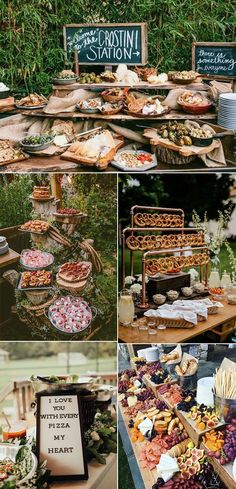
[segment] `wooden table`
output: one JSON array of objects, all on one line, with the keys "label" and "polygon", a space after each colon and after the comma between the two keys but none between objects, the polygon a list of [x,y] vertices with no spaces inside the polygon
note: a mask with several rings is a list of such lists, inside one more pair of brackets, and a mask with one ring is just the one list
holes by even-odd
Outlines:
[{"label": "wooden table", "polygon": [[77,481],[59,482],[50,484],[51,489],[75,489],[79,488],[84,489],[117,489],[117,454],[109,454],[106,465],[99,464],[95,461],[90,462],[88,465],[89,479],[86,481]]},{"label": "wooden table", "polygon": [[13,264],[18,263],[18,262],[20,258],[20,254],[19,254],[10,248],[9,247],[9,252],[2,255],[0,255],[0,269],[1,269]]},{"label": "wooden table", "polygon": [[[9,164],[1,167],[1,173],[11,173],[50,172],[69,172],[82,173],[86,172],[113,173],[118,173],[117,169],[111,165],[108,165],[107,169],[102,171],[98,170],[96,166],[87,166],[81,165],[65,160],[60,159],[60,156],[31,156],[30,158],[21,162]],[[164,173],[183,173],[195,170],[210,173],[235,171],[236,169],[236,162],[228,163],[227,166],[216,168],[207,168],[200,159],[196,158],[194,162],[188,164],[177,168],[175,166],[163,163],[159,161],[157,167],[145,173],[157,173],[155,174]]]},{"label": "wooden table", "polygon": [[207,320],[200,322],[192,328],[186,329],[182,328],[167,328],[163,330],[157,330],[157,335],[149,335],[147,330],[139,331],[139,328],[126,327],[119,325],[119,331],[118,335],[121,342],[142,344],[153,343],[165,344],[170,343],[174,344],[177,343],[183,343],[191,339],[208,331],[211,331],[219,336],[219,341],[224,341],[226,336],[234,331],[236,324],[236,306],[223,303],[224,307],[220,309],[218,313],[213,315],[209,315]]}]

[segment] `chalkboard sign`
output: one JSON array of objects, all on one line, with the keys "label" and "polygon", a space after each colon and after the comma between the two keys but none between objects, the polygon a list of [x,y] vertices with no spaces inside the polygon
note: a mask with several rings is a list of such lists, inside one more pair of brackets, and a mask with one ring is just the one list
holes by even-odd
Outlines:
[{"label": "chalkboard sign", "polygon": [[88,480],[88,470],[84,452],[83,437],[81,418],[80,401],[78,395],[75,391],[59,391],[51,393],[47,391],[36,393],[37,401],[37,430],[36,435],[37,455],[40,463],[47,460],[47,467],[51,472],[51,479],[54,480]]},{"label": "chalkboard sign", "polygon": [[128,65],[139,65],[147,63],[147,50],[146,27],[146,23],[136,23],[134,24],[73,24],[64,26],[64,46],[67,54],[73,53],[76,48],[78,51],[79,64],[112,65],[116,65],[120,63],[124,63]]},{"label": "chalkboard sign", "polygon": [[195,70],[200,74],[207,78],[224,79],[236,79],[236,43],[224,43],[193,43],[192,52],[192,64],[193,70]]}]

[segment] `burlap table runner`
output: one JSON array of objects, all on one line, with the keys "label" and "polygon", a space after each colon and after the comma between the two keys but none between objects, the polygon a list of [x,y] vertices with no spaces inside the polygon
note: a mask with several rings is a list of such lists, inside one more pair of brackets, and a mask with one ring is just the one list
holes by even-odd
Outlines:
[{"label": "burlap table runner", "polygon": [[71,92],[66,96],[62,98],[52,95],[49,99],[47,106],[42,110],[48,114],[55,114],[67,112],[75,112],[76,106],[80,101],[96,97],[96,93],[91,91],[82,89],[78,89]]}]

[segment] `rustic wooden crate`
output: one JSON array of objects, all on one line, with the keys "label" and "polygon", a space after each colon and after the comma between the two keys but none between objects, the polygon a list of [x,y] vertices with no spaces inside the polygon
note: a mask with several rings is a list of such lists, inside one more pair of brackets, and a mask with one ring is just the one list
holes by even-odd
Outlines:
[{"label": "rustic wooden crate", "polygon": [[190,285],[190,274],[186,273],[182,273],[176,276],[166,276],[163,278],[159,279],[150,277],[147,286],[147,291],[148,297],[152,302],[152,297],[154,294],[161,293],[165,293],[170,290],[179,290],[184,287],[189,287]]},{"label": "rustic wooden crate", "polygon": [[[142,378],[143,382],[146,386],[148,388],[152,390],[156,398],[158,398],[159,397],[158,392],[159,388],[165,384],[161,383],[163,384],[156,384],[152,382],[151,381],[146,374]],[[175,384],[178,381],[175,379],[173,379],[173,381],[167,383],[167,385]]]},{"label": "rustic wooden crate", "polygon": [[[187,418],[187,413],[175,409],[176,415],[177,415],[184,426],[188,434],[193,441],[196,446],[199,447],[203,437],[205,433],[206,433],[212,430],[213,428],[208,428],[203,431],[199,431],[195,426],[195,421],[194,421],[189,418]],[[225,426],[225,423],[219,423],[214,429],[216,429]]]},{"label": "rustic wooden crate", "polygon": [[[233,477],[233,463],[229,463],[224,465],[221,465],[218,459],[211,457],[210,460],[215,472],[219,475],[220,478],[228,489],[235,489],[236,485],[236,483]],[[207,447],[202,443],[201,442],[201,447],[206,453],[209,451]]]}]

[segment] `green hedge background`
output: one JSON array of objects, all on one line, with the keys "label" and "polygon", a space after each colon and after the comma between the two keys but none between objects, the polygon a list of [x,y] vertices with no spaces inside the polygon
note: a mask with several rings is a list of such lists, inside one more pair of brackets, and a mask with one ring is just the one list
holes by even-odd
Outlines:
[{"label": "green hedge background", "polygon": [[95,2],[91,0],[0,0],[0,80],[10,85],[15,93],[25,93],[32,90],[48,94],[51,89],[51,78],[54,73],[61,70],[64,66],[64,58],[62,28],[63,24],[70,23],[109,22],[137,22],[144,21],[148,23],[148,40],[149,60],[151,64],[158,65],[162,71],[174,69],[189,69],[191,65],[191,45],[193,41],[234,41],[236,37],[236,0],[226,1],[216,0],[99,0]]}]

